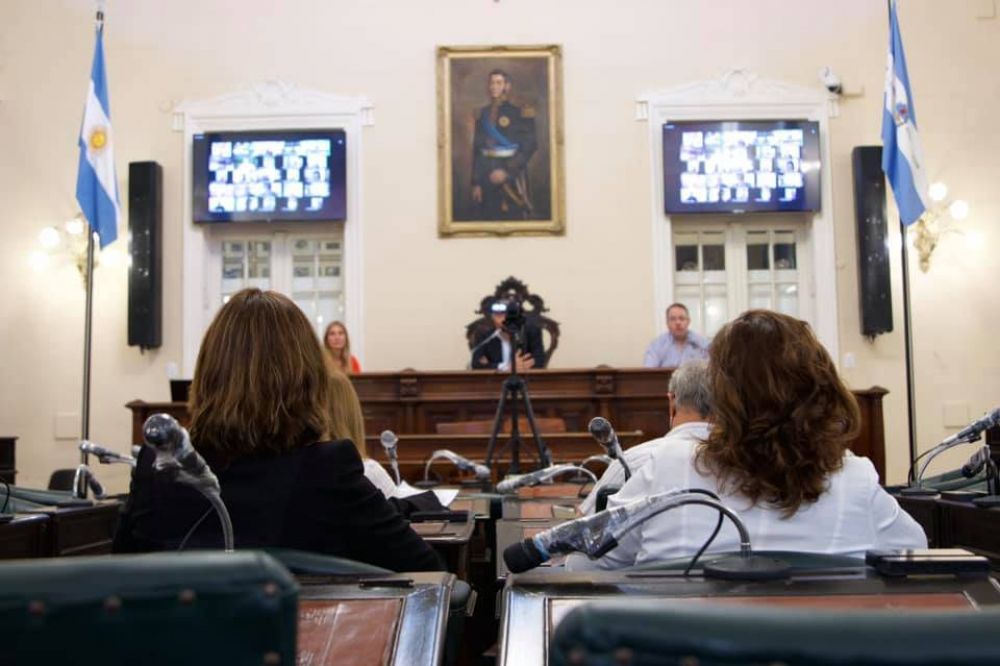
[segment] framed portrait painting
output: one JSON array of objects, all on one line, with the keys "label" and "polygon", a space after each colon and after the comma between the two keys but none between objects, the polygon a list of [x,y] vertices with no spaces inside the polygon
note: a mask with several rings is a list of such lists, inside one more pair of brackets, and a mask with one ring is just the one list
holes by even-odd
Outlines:
[{"label": "framed portrait painting", "polygon": [[438,47],[439,234],[443,236],[464,235],[556,234],[564,233],[564,200],[561,55],[560,46]]}]

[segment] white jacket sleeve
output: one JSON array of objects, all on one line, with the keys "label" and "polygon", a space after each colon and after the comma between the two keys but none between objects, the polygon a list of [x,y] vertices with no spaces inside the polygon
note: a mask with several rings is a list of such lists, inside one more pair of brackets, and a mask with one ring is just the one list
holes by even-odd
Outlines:
[{"label": "white jacket sleeve", "polygon": [[927,537],[922,527],[905,511],[900,507],[897,501],[875,482],[870,498],[870,514],[875,537],[875,549],[927,548]]}]

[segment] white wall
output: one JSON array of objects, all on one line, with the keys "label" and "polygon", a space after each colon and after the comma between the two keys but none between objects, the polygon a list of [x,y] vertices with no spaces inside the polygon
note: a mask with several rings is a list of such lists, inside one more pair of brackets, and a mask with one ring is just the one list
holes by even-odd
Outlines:
[{"label": "white wall", "polygon": [[[830,64],[851,88],[864,87],[864,96],[842,101],[839,116],[830,122],[837,256],[837,284],[841,353],[853,352],[858,364],[844,373],[853,387],[888,387],[886,432],[891,480],[902,479],[907,461],[898,253],[893,256],[896,331],[870,344],[860,336],[849,150],[856,145],[878,143],[886,34],[885,4],[866,0],[820,3],[633,0],[614,4],[569,0],[481,0],[310,2],[110,0],[107,4],[106,50],[119,179],[125,194],[128,161],[154,159],[164,166],[164,347],[144,355],[125,345],[126,275],[124,267],[100,266],[96,279],[92,439],[123,450],[130,444],[130,398],[167,399],[166,363],[181,361],[180,298],[182,135],[171,130],[171,111],[179,101],[209,98],[272,78],[335,94],[367,96],[375,103],[375,126],[364,129],[365,323],[366,368],[373,370],[459,368],[465,361],[462,331],[480,297],[511,273],[542,294],[564,330],[554,366],[635,365],[653,334],[647,128],[632,118],[638,94],[717,76],[736,66],[800,85],[817,85],[817,68]],[[76,141],[93,47],[93,2],[85,0],[9,0],[0,27],[0,176],[4,197],[0,259],[1,432],[19,436],[20,483],[43,485],[51,469],[76,464],[75,441],[55,438],[56,414],[79,415],[82,368],[83,289],[75,268],[67,266],[43,275],[26,274],[26,255],[36,247],[38,230],[75,214]],[[993,65],[1000,59],[1000,20],[974,17],[985,3],[902,2],[901,20],[927,162],[974,210],[963,228],[980,234],[975,245],[957,234],[944,238],[927,275],[914,266],[912,291],[921,449],[944,436],[941,401],[965,402],[971,417],[999,402],[1000,376],[992,332],[1000,329],[1000,315],[988,293],[1000,274],[991,254],[1000,199],[995,186],[1000,139],[992,120],[1000,95]],[[439,239],[437,235],[435,46],[550,43],[563,45],[568,233],[553,238]],[[124,487],[124,471],[100,470],[112,487]]]}]

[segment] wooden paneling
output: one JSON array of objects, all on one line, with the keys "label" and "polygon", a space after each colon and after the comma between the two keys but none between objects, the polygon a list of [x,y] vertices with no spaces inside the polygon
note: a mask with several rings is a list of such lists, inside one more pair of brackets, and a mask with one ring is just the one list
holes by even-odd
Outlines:
[{"label": "wooden paneling", "polygon": [[[434,449],[454,447],[437,439],[423,441],[419,452],[404,453],[405,435],[432,435],[439,423],[493,419],[506,375],[489,371],[405,372],[363,373],[352,378],[362,403],[369,437],[388,429],[400,434],[400,456],[410,462],[426,459]],[[584,369],[532,370],[523,373],[536,416],[564,419],[568,433],[586,433],[588,421],[598,415],[608,418],[618,432],[642,432],[642,441],[661,436],[667,432],[667,388],[671,369],[620,369],[603,367]],[[852,447],[855,453],[869,457],[884,480],[885,462],[882,400],[887,391],[879,386],[854,392],[862,413],[862,430]],[[185,403],[148,403],[137,400],[126,405],[133,411],[133,443],[142,443],[141,425],[151,413],[167,412],[187,424],[187,412]],[[564,451],[552,445],[554,457],[579,460],[598,451],[582,435],[570,440],[575,445]],[[454,449],[478,459],[485,455],[485,446],[474,451]],[[569,458],[571,450],[573,455],[583,451],[582,458]],[[369,452],[375,454],[380,447],[369,445]],[[533,447],[530,443],[525,447],[529,453]]]}]

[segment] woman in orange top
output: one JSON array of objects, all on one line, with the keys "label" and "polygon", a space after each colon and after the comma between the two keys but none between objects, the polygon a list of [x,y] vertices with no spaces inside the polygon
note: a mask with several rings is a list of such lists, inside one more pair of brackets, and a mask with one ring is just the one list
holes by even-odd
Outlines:
[{"label": "woman in orange top", "polygon": [[332,321],[325,330],[323,338],[324,349],[332,361],[335,369],[347,374],[354,374],[362,372],[358,359],[351,354],[349,336],[344,324],[339,321]]}]

